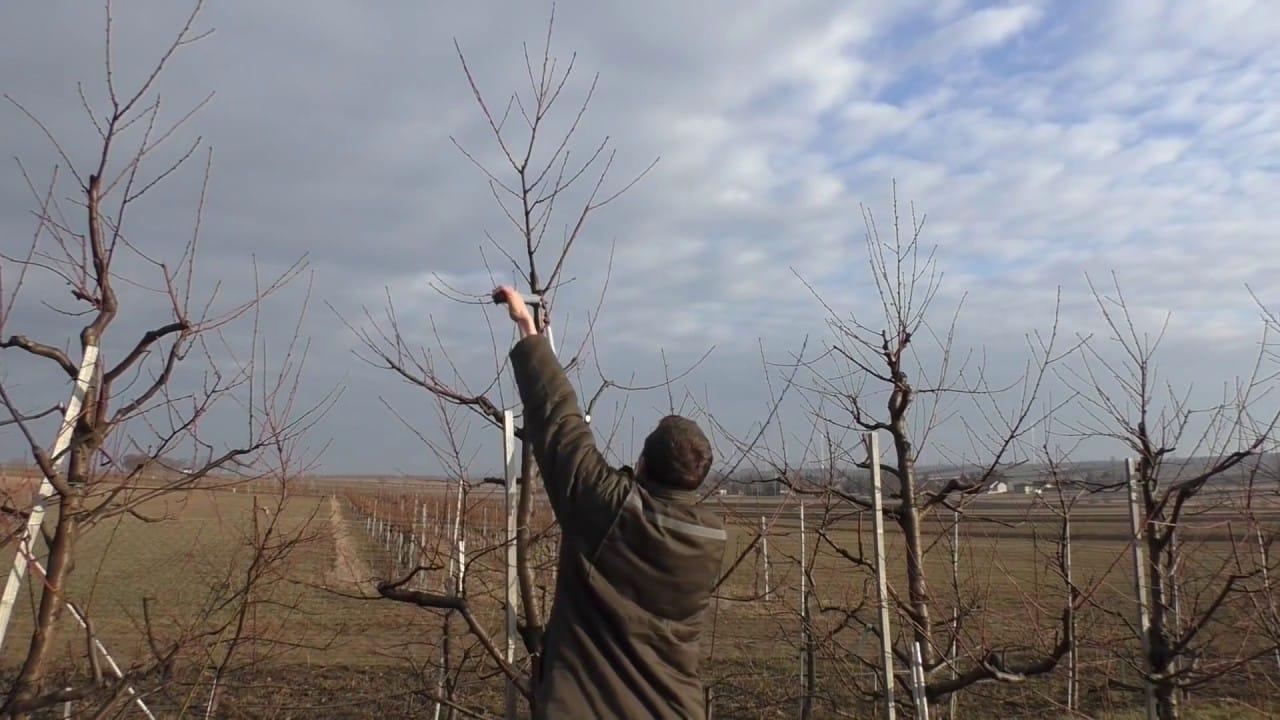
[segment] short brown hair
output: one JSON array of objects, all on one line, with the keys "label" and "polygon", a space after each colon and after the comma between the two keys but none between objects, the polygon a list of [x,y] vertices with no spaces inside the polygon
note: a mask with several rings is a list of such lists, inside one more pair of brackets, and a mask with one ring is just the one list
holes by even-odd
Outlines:
[{"label": "short brown hair", "polygon": [[679,415],[670,415],[663,418],[645,440],[641,457],[644,464],[644,475],[656,483],[682,489],[692,490],[698,488],[710,470],[713,458],[712,449],[708,440],[695,422]]}]

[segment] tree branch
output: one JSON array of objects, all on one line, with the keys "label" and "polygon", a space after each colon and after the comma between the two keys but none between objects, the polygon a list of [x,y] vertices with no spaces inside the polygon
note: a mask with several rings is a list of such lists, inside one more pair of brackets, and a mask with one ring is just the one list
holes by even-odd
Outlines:
[{"label": "tree branch", "polygon": [[16,347],[34,355],[50,359],[58,363],[68,376],[74,378],[77,374],[77,368],[64,352],[52,346],[33,341],[22,335],[11,335],[8,340],[0,341],[0,348]]}]

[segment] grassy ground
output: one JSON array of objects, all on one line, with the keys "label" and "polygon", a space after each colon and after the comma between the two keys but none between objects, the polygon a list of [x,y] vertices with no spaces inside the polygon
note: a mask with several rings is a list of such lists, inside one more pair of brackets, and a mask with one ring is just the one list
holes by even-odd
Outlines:
[{"label": "grassy ground", "polygon": [[[177,620],[201,613],[224,583],[237,583],[249,559],[248,539],[251,535],[254,498],[244,493],[196,492],[177,500],[154,502],[140,508],[140,514],[168,519],[149,524],[127,515],[92,530],[80,539],[80,555],[71,586],[72,597],[95,621],[96,629],[112,651],[124,658],[135,657],[145,649],[141,629],[144,598],[149,602],[153,618]],[[332,557],[323,497],[306,497],[290,500],[279,523],[284,533],[303,533],[310,538],[299,544],[283,574],[276,596],[279,609],[262,612],[259,623],[280,622],[284,614],[296,615],[290,626],[304,630],[308,642],[323,645],[320,628],[327,626],[340,630],[360,615],[360,603],[320,592],[306,584],[319,582]],[[3,656],[5,663],[14,663],[25,649],[19,640],[29,636],[35,597],[29,582],[20,598]],[[357,643],[343,653],[359,653],[362,661],[372,661],[365,643]],[[82,652],[82,640],[68,635],[69,653]],[[318,660],[331,658],[332,652],[317,648],[307,653]],[[259,511],[260,527],[265,523],[267,513]],[[388,626],[398,625],[400,620],[388,619]]]},{"label": "grassy ground", "polygon": [[[335,494],[340,500],[336,523],[327,493],[293,498],[280,514],[280,528],[304,538],[280,569],[252,620],[254,632],[265,639],[242,650],[245,664],[228,681],[227,716],[274,717],[406,717],[427,714],[436,680],[441,618],[436,613],[380,599],[356,599],[345,595],[373,593],[369,582],[351,583],[336,567],[343,541],[375,576],[394,573],[386,550],[366,534],[361,508],[379,501],[385,518],[390,496]],[[130,516],[94,529],[84,538],[70,596],[87,611],[107,646],[125,667],[145,659],[143,598],[147,598],[156,636],[171,637],[237,581],[247,564],[246,539],[253,534],[254,498],[246,493],[197,491],[143,508],[143,515],[168,519],[151,524]],[[797,515],[766,505],[728,507],[730,536],[725,568],[752,539],[762,513],[769,517],[772,596],[765,601],[759,559],[751,554],[722,587],[708,622],[704,678],[715,694],[720,717],[795,717],[798,700],[800,539]],[[1021,646],[1028,657],[1053,644],[1064,586],[1051,571],[1056,525],[1050,516],[1019,516],[1015,507],[1003,506],[962,527],[960,596],[982,608],[966,625],[967,642]],[[870,716],[872,708],[854,689],[872,676],[855,656],[874,657],[874,638],[859,625],[842,626],[847,611],[865,605],[873,588],[869,572],[841,557],[837,550],[870,556],[871,536],[856,518],[811,505],[807,518],[815,629],[819,637],[817,717]],[[1121,684],[1135,680],[1124,661],[1137,646],[1122,624],[1130,613],[1127,542],[1118,507],[1096,507],[1080,514],[1073,550],[1078,583],[1093,588],[1098,606],[1082,624],[1085,716],[1129,718],[1139,697]],[[973,688],[960,702],[960,717],[1064,716],[1062,671],[1017,685],[989,684]],[[500,623],[496,496],[473,504],[473,533],[469,540],[471,571],[468,587],[483,623],[497,633]],[[1196,691],[1188,717],[1268,717],[1275,713],[1273,677],[1258,676],[1251,684],[1234,681]],[[950,552],[944,525],[933,524],[927,536],[937,543],[927,558],[938,620],[951,613]],[[1206,522],[1204,533],[1187,538],[1194,551],[1188,572],[1213,571],[1231,549],[1218,524]],[[22,595],[2,654],[5,674],[14,672],[29,638],[34,595],[27,588]],[[191,654],[165,703],[207,696],[209,658]],[[496,711],[500,679],[475,673],[481,665],[473,644],[454,650],[466,653],[465,693]],[[84,637],[68,618],[63,623],[59,655],[65,663],[83,665]],[[445,584],[442,545],[432,543],[424,555],[426,590]],[[904,587],[900,545],[889,542],[892,588]],[[437,526],[446,505],[438,495],[426,495],[429,526]],[[422,517],[415,498],[394,505],[399,517]],[[1249,640],[1223,634],[1224,651]],[[550,562],[555,540],[545,542],[542,557]],[[550,584],[549,562],[538,581]],[[257,511],[259,531],[270,514]]]},{"label": "grassy ground", "polygon": [[[259,533],[264,532],[277,499],[243,493],[197,491],[142,505],[138,514],[164,521],[148,523],[129,515],[94,528],[83,536],[69,596],[93,620],[94,628],[114,658],[124,668],[149,663],[147,632],[162,642],[190,631],[214,627],[229,618],[231,591],[241,583],[250,560],[256,501]],[[259,639],[240,648],[232,666],[242,668],[248,695],[266,698],[264,667],[275,667],[278,683],[294,673],[305,677],[323,667],[334,673],[374,674],[403,666],[406,656],[413,656],[416,636],[430,634],[425,612],[379,600],[352,599],[322,587],[334,568],[334,537],[327,496],[291,498],[284,506],[276,527],[280,537],[299,539],[287,558],[271,573],[246,622],[246,636]],[[33,611],[38,598],[30,581],[24,584],[3,650],[4,674],[15,672],[30,642]],[[191,675],[192,669],[212,666],[223,656],[230,631],[194,643],[179,670],[186,683],[208,685],[209,673]],[[85,635],[69,614],[61,620],[57,655],[59,664],[84,666]],[[180,689],[167,702],[184,702],[186,694]],[[356,593],[355,587],[340,587],[341,592]],[[7,567],[12,557],[12,549],[3,557]]]}]

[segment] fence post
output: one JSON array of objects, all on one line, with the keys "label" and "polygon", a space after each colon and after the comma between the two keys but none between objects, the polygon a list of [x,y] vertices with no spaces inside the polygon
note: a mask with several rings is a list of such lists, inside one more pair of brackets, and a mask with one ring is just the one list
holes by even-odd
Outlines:
[{"label": "fence post", "polygon": [[808,720],[812,712],[812,701],[816,676],[814,664],[814,651],[810,618],[807,558],[807,539],[804,502],[802,495],[799,504],[800,546],[800,587],[802,638],[801,667],[801,683],[802,689],[800,714],[801,720]]},{"label": "fence post", "polygon": [[[956,591],[956,603],[952,615],[952,639],[949,655],[952,678],[958,677],[958,666],[955,660],[958,654],[960,617],[959,549],[960,545],[960,525],[962,516],[958,508],[953,513],[953,522],[951,544],[951,560],[953,580]],[[948,700],[949,706],[948,717],[953,720],[957,717],[959,692],[952,692]]]},{"label": "fence post", "polygon": [[929,720],[928,702],[925,687],[925,678],[920,645],[917,640],[912,647],[912,674],[913,700],[915,707],[916,720]]},{"label": "fence post", "polygon": [[766,521],[763,515],[760,518],[760,532],[761,538],[758,553],[761,559],[763,579],[763,600],[768,602],[771,598],[771,590],[770,563],[768,549],[768,539]]},{"label": "fence post", "polygon": [[[121,680],[125,680],[125,675],[100,638],[95,634],[91,634],[92,645],[105,661],[112,674]],[[156,719],[142,698],[132,685],[126,685],[125,689],[141,712],[150,720]],[[80,627],[85,631],[89,630],[88,620],[81,612],[77,606],[69,601],[64,601],[65,606]],[[46,570],[36,557],[27,555],[26,559],[43,578]]]},{"label": "fence post", "polygon": [[[0,647],[2,647],[20,586],[28,568],[27,557],[35,557],[35,546],[43,525],[46,503],[54,494],[53,484],[43,476],[29,514],[24,533],[18,537],[18,547],[0,599]],[[59,473],[65,464],[75,424],[79,416],[90,382],[96,372],[99,348],[96,344],[85,345],[81,363],[71,395],[50,456],[54,461],[54,471]]]},{"label": "fence post", "polygon": [[1142,658],[1141,664],[1147,716],[1148,720],[1156,720],[1156,707],[1154,687],[1150,679],[1149,666],[1150,661],[1148,593],[1147,570],[1144,548],[1146,519],[1140,507],[1140,480],[1136,475],[1133,458],[1125,458],[1125,470],[1129,493],[1130,521],[1133,538],[1133,555],[1135,574],[1134,578]]},{"label": "fence post", "polygon": [[468,494],[466,486],[460,486],[455,509],[453,533],[453,539],[456,546],[456,562],[454,578],[455,591],[458,596],[464,596],[466,542],[465,531],[468,524],[466,515],[467,511],[467,498]]},{"label": "fence post", "polygon": [[894,696],[893,650],[889,614],[889,600],[887,588],[887,572],[881,480],[880,455],[878,433],[873,431],[866,434],[866,440],[871,477],[872,510],[876,559],[877,595],[881,645],[884,697],[884,720],[895,720],[896,712]]},{"label": "fence post", "polygon": [[[1181,571],[1182,560],[1176,528],[1171,528],[1169,536],[1169,553],[1173,558],[1167,575],[1168,589],[1166,595],[1172,598],[1171,607],[1173,618],[1175,636],[1179,636],[1183,633],[1182,618],[1182,610],[1179,575]],[[1189,687],[1184,687],[1172,694],[1176,713],[1176,702],[1189,702],[1190,692]],[[1184,662],[1184,656],[1180,655],[1174,658],[1171,669],[1176,673],[1182,673]]]},{"label": "fence post", "polygon": [[[518,635],[516,603],[517,599],[517,553],[518,473],[513,414],[508,409],[503,415],[503,447],[505,467],[506,563],[505,595],[506,601],[506,629],[505,660],[514,667],[516,643]],[[506,720],[517,720],[518,693],[515,684],[508,678],[506,684]]]},{"label": "fence post", "polygon": [[1063,561],[1065,578],[1068,586],[1069,602],[1067,629],[1069,646],[1068,657],[1067,698],[1066,704],[1068,712],[1074,712],[1078,703],[1078,649],[1076,643],[1076,630],[1075,603],[1077,594],[1073,578],[1072,561],[1071,528],[1070,507],[1064,509],[1063,540]]},{"label": "fence post", "polygon": [[[420,501],[417,508],[416,537],[416,543],[419,551],[417,560],[417,564],[424,566],[428,565],[427,546],[426,501]],[[419,588],[425,590],[429,588],[429,573],[424,571],[419,580]]]},{"label": "fence post", "polygon": [[[1263,537],[1261,527],[1255,524],[1255,534],[1259,550],[1264,591],[1267,598],[1270,612],[1273,621],[1280,617],[1280,613],[1277,612],[1275,597],[1271,591],[1271,585],[1268,568],[1269,564],[1268,549]],[[1274,655],[1278,669],[1280,669],[1280,645],[1274,649]]]},{"label": "fence post", "polygon": [[[463,500],[465,493],[462,483],[466,481],[460,478],[457,501],[457,510],[450,529],[450,510],[445,502],[441,502],[444,521],[442,527],[451,533],[449,548],[449,560],[444,585],[444,594],[462,597],[461,573],[463,548],[460,532],[462,526]],[[440,720],[444,707],[441,699],[446,698],[449,692],[447,685],[451,662],[451,611],[444,614],[441,644],[441,657],[440,671],[436,686],[438,698],[435,702],[432,716],[433,720]],[[419,509],[422,526],[421,540],[425,553],[427,525],[427,510],[428,502],[424,502]]]}]

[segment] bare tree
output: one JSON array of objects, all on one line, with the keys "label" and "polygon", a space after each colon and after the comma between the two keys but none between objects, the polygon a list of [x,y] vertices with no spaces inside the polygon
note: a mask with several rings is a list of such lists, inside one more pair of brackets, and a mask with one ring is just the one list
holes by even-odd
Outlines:
[{"label": "bare tree", "polygon": [[[1067,601],[1056,616],[1037,609],[1028,620],[1041,630],[1026,644],[1013,644],[983,633],[983,596],[965,597],[959,582],[958,559],[951,561],[951,598],[940,578],[930,581],[927,558],[931,552],[949,550],[950,537],[973,499],[987,491],[1005,468],[1026,461],[1032,451],[1028,437],[1046,415],[1038,399],[1049,369],[1062,358],[1056,318],[1047,334],[1033,333],[1027,336],[1028,355],[1019,377],[1002,386],[989,379],[984,357],[971,352],[961,355],[956,346],[956,327],[963,299],[939,327],[933,307],[943,280],[932,249],[921,243],[924,218],[900,216],[895,193],[891,237],[883,237],[872,211],[863,208],[869,269],[879,300],[879,315],[846,314],[824,302],[833,341],[820,360],[803,360],[813,379],[804,384],[809,405],[828,438],[882,431],[890,437],[888,457],[866,458],[860,444],[831,450],[829,467],[840,461],[864,469],[876,462],[886,477],[884,516],[902,544],[898,570],[906,579],[906,594],[895,599],[896,626],[904,631],[893,639],[893,653],[903,668],[913,666],[912,646],[919,645],[927,699],[934,701],[984,681],[1017,682],[1052,671],[1071,648],[1067,626],[1073,603]],[[845,508],[842,517],[873,510],[865,494],[850,491],[833,482],[816,484],[802,480],[791,463],[781,463],[779,478],[801,493],[830,496]],[[853,604],[834,603],[822,609],[840,619],[837,627],[879,628],[871,621],[874,601]],[[926,447],[964,472],[936,480],[921,475],[916,463]],[[824,534],[824,546],[865,573],[874,570],[862,547],[846,548]],[[959,452],[935,442],[937,429],[948,419],[961,425],[968,447]],[[879,697],[884,690],[858,685],[867,696]],[[869,652],[860,667],[879,667]],[[938,539],[930,539],[928,530],[938,528]],[[905,687],[896,697],[911,698]]]},{"label": "bare tree", "polygon": [[1080,396],[1086,417],[1074,430],[1080,435],[1119,442],[1135,460],[1128,489],[1136,495],[1139,531],[1135,539],[1144,549],[1141,572],[1146,582],[1138,600],[1146,606],[1147,628],[1142,628],[1130,615],[1121,617],[1144,650],[1132,662],[1163,720],[1177,718],[1180,695],[1191,689],[1221,679],[1264,657],[1270,662],[1276,650],[1275,639],[1263,643],[1239,642],[1238,638],[1255,636],[1260,618],[1251,610],[1267,569],[1267,560],[1252,563],[1255,487],[1259,458],[1273,441],[1279,415],[1262,411],[1274,376],[1264,365],[1270,345],[1265,332],[1251,374],[1226,385],[1220,399],[1200,405],[1193,401],[1192,387],[1178,389],[1160,377],[1157,358],[1169,320],[1156,333],[1141,331],[1117,280],[1109,295],[1090,285],[1109,336],[1105,344],[1092,338],[1084,344],[1079,365],[1062,373]]},{"label": "bare tree", "polygon": [[[0,399],[51,494],[18,493],[6,501],[6,511],[18,521],[39,517],[46,502],[55,507],[52,529],[40,528],[48,548],[45,567],[37,564],[33,539],[17,528],[10,536],[38,573],[39,601],[22,663],[0,710],[14,718],[71,698],[110,703],[170,674],[177,656],[223,623],[224,614],[214,612],[172,637],[149,636],[152,657],[106,680],[90,643],[82,683],[69,689],[49,687],[60,616],[76,602],[69,585],[82,539],[98,525],[126,515],[143,522],[164,522],[170,516],[148,510],[148,503],[174,493],[227,487],[258,479],[279,481],[284,471],[278,460],[292,452],[294,440],[328,408],[331,396],[310,407],[297,406],[297,391],[307,351],[296,330],[283,355],[268,361],[259,322],[261,305],[305,269],[300,262],[263,283],[255,266],[253,295],[229,306],[218,299],[218,286],[204,293],[198,288],[197,257],[212,155],[200,139],[171,149],[190,119],[208,102],[207,97],[172,121],[166,120],[155,88],[158,79],[175,54],[210,34],[195,29],[202,3],[197,2],[176,34],[134,89],[120,88],[114,54],[112,7],[106,3],[105,70],[100,108],[79,88],[86,119],[97,136],[96,151],[87,162],[75,160],[50,127],[16,98],[5,99],[31,122],[61,160],[42,187],[19,165],[34,199],[35,232],[25,252],[4,253],[0,287],[0,348],[43,359],[59,395],[66,380],[78,383],[79,408],[63,425],[71,430],[65,447],[49,452],[32,422],[39,415],[21,407],[4,380],[0,380]],[[187,240],[156,251],[128,228],[146,196],[202,154],[205,158]],[[62,320],[47,327],[78,323],[79,364],[64,340],[35,339],[9,328],[21,291],[39,277],[64,283],[74,306],[46,304]],[[248,544],[258,571],[235,583],[224,608],[251,602],[252,589],[296,542],[260,529]],[[244,416],[242,435],[230,443],[204,432],[205,420],[225,408]],[[244,350],[227,330],[243,326],[250,338]],[[143,322],[155,323],[132,339],[121,336]],[[92,617],[83,619],[92,638]]]},{"label": "bare tree", "polygon": [[[615,186],[609,186],[615,155],[608,136],[589,146],[582,156],[576,155],[578,128],[595,92],[598,78],[593,77],[578,103],[567,111],[558,131],[554,121],[575,71],[576,55],[563,62],[551,53],[554,12],[549,22],[540,59],[524,52],[528,85],[497,106],[485,97],[461,47],[457,48],[462,70],[497,147],[498,167],[490,166],[476,153],[454,140],[454,144],[485,178],[491,194],[511,232],[507,241],[486,232],[484,248],[494,248],[530,295],[536,298],[536,321],[541,332],[549,329],[557,291],[568,281],[565,276],[569,255],[586,234],[588,219],[639,181],[654,164]],[[544,621],[540,597],[554,581],[546,577],[554,570],[540,546],[555,542],[552,526],[536,527],[533,522],[536,469],[531,447],[517,427],[521,446],[516,547],[519,589],[519,627],[529,667],[510,667],[478,620],[468,598],[407,589],[412,575],[383,582],[378,589],[386,597],[431,608],[446,609],[461,616],[502,673],[509,675],[532,704],[530,677],[536,677],[541,656]],[[502,428],[505,366],[496,332],[488,327],[494,347],[494,368],[482,381],[468,380],[454,363],[444,339],[435,334],[435,350],[408,343],[390,297],[380,319],[366,312],[364,327],[352,327],[362,346],[361,357],[445,402],[471,410],[488,425]],[[465,305],[490,304],[489,291],[500,279],[486,259],[492,283],[481,291],[459,289],[437,276],[433,284],[443,298]],[[599,306],[590,316],[576,352],[565,364],[568,372],[581,371]],[[623,386],[601,377],[601,391]],[[447,379],[437,370],[448,366]]]}]

